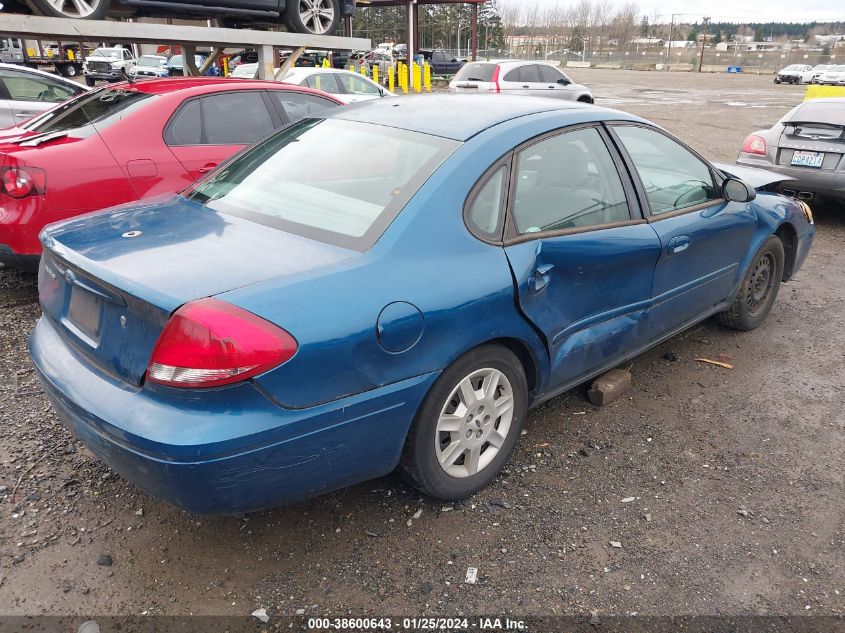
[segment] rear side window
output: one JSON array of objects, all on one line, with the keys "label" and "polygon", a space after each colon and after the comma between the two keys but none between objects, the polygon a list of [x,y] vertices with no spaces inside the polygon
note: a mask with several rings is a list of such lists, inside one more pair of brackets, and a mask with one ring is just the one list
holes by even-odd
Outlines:
[{"label": "rear side window", "polygon": [[353,74],[344,74],[343,76],[338,78],[342,81],[345,91],[349,94],[371,96],[380,95],[379,89],[373,84]]},{"label": "rear side window", "polygon": [[492,82],[497,65],[490,63],[473,62],[464,65],[455,76],[454,80],[465,81]]},{"label": "rear side window", "polygon": [[508,174],[507,166],[503,165],[494,172],[474,195],[467,211],[466,219],[472,232],[483,239],[496,239],[500,236],[502,212]]},{"label": "rear side window", "polygon": [[167,127],[164,140],[170,145],[241,145],[250,144],[262,138],[276,128],[261,91],[240,91],[214,94],[188,101],[176,113]]},{"label": "rear side window", "polygon": [[337,107],[335,103],[319,96],[296,92],[288,90],[273,90],[268,93],[278,104],[282,109],[289,123],[295,122],[304,118],[318,115],[329,109]]},{"label": "rear side window", "polygon": [[621,179],[607,147],[599,132],[594,127],[564,133],[533,144],[518,154],[516,165],[516,189],[514,197],[513,215],[518,235],[599,226],[628,221],[631,217]]},{"label": "rear side window", "polygon": [[343,90],[338,81],[338,73],[316,73],[307,77],[304,83],[307,87],[332,94],[343,94]]},{"label": "rear side window", "polygon": [[527,83],[537,83],[541,82],[539,65],[529,64],[514,69],[505,75],[504,81]]}]

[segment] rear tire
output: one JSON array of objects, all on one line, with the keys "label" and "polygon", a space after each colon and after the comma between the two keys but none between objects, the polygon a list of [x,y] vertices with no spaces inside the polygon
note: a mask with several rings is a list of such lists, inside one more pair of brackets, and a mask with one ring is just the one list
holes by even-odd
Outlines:
[{"label": "rear tire", "polygon": [[89,77],[85,77],[85,82],[88,87],[94,87],[96,83],[95,79]]},{"label": "rear tire", "polygon": [[[50,17],[55,17],[77,19],[81,19],[100,20],[105,18],[110,7],[110,0],[79,0],[78,4],[72,0],[65,0],[60,9],[56,9],[48,0],[27,0],[27,4],[32,8],[35,13]],[[81,3],[83,9],[78,8]]]},{"label": "rear tire", "polygon": [[418,411],[408,435],[398,470],[411,484],[429,496],[443,500],[453,500],[466,497],[486,487],[498,474],[509,458],[520,436],[527,407],[527,383],[524,370],[518,358],[507,349],[498,345],[485,345],[465,354],[446,369],[428,393]]},{"label": "rear tire", "polygon": [[288,30],[299,33],[319,35],[333,35],[340,24],[341,13],[340,0],[291,0],[287,5],[284,18]]},{"label": "rear tire", "polygon": [[737,330],[746,331],[756,328],[765,320],[777,296],[783,275],[785,257],[782,241],[776,236],[770,236],[755,254],[733,304],[729,309],[716,315],[717,320],[723,325]]}]

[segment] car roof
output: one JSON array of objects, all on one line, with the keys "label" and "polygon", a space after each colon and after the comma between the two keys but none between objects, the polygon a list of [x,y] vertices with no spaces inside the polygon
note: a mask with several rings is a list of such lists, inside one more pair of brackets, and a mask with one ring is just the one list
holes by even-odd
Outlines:
[{"label": "car roof", "polygon": [[465,141],[493,126],[518,118],[552,111],[559,112],[565,125],[565,120],[569,114],[574,122],[582,121],[585,108],[595,113],[594,120],[617,119],[642,120],[636,117],[612,110],[586,104],[542,97],[522,96],[438,94],[433,95],[404,97],[400,99],[383,99],[350,104],[327,115],[331,118],[382,125],[461,141]]},{"label": "car roof", "polygon": [[107,88],[114,89],[130,90],[148,94],[159,95],[187,91],[191,94],[201,94],[220,90],[247,89],[269,89],[267,88],[312,92],[321,96],[326,97],[323,93],[303,87],[284,84],[278,82],[244,78],[196,77],[178,77],[174,78],[153,79],[131,82],[123,82],[112,84]]}]

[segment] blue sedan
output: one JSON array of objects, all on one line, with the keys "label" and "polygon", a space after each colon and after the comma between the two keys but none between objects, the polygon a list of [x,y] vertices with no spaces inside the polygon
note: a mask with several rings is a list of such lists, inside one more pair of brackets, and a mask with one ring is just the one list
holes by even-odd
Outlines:
[{"label": "blue sedan", "polygon": [[456,499],[472,494],[491,482],[512,454],[528,409],[612,368],[713,314],[726,326],[746,331],[763,323],[783,282],[789,280],[805,261],[815,231],[807,206],[768,191],[766,175],[738,179],[721,171],[662,129],[624,112],[537,98],[443,96],[363,103],[289,126],[241,153],[196,185],[174,198],[135,203],[46,228],[39,286],[43,315],[31,337],[30,350],[45,391],[64,419],[88,447],[121,475],[156,496],[196,513],[242,512],[278,505],[386,474],[397,467],[417,488],[438,499]]}]

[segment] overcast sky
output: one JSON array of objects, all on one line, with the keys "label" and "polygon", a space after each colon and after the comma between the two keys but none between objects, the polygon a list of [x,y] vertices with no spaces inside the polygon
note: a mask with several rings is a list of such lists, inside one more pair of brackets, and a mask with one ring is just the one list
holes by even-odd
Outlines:
[{"label": "overcast sky", "polygon": [[[845,0],[664,0],[639,0],[641,13],[647,15],[675,13],[691,14],[683,18],[692,21],[703,16],[709,16],[715,21],[752,22],[784,21],[790,22],[827,21],[845,21]],[[575,5],[578,0],[535,0],[543,5]],[[616,0],[617,7],[625,0]],[[668,22],[668,15],[660,19]]]}]

